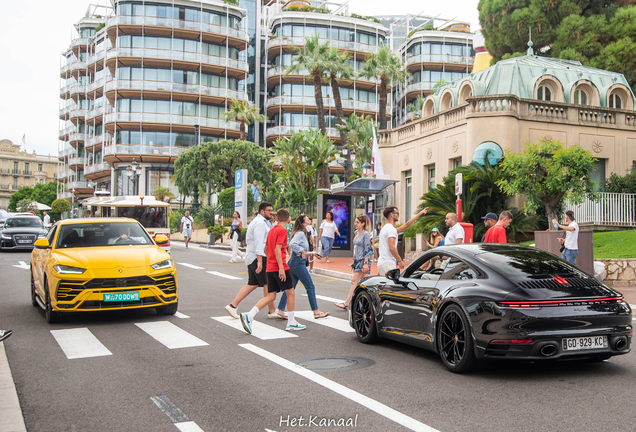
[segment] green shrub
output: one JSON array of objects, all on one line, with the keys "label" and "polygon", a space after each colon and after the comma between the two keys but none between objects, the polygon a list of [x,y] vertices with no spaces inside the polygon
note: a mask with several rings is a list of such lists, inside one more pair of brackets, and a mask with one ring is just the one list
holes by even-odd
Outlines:
[{"label": "green shrub", "polygon": [[200,209],[195,218],[195,223],[207,227],[214,225],[215,208],[211,206],[205,205]]},{"label": "green shrub", "polygon": [[71,210],[71,206],[70,202],[65,199],[60,198],[53,201],[51,205],[51,211],[54,213],[61,214],[59,213],[67,212]]},{"label": "green shrub", "polygon": [[170,232],[173,233],[180,232],[180,225],[182,217],[185,215],[185,210],[179,209],[181,210],[176,210],[171,213],[170,218]]},{"label": "green shrub", "polygon": [[215,239],[221,239],[223,235],[229,231],[229,230],[226,226],[220,225],[216,225],[212,226],[207,227],[207,233],[210,234],[211,232],[215,234]]}]

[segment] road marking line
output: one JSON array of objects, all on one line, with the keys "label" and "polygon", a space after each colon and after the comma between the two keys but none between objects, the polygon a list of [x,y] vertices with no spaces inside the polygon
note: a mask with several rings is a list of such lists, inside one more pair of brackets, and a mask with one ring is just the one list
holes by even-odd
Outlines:
[{"label": "road marking line", "polygon": [[181,432],[203,432],[203,430],[193,421],[175,404],[166,396],[156,396],[150,398],[155,404],[173,423]]},{"label": "road marking line", "polygon": [[[342,303],[345,301],[343,300],[342,300],[330,297],[320,295],[316,295],[316,298],[319,299],[331,302],[338,303]],[[302,296],[307,296],[307,294],[302,294]]]},{"label": "road marking line", "polygon": [[25,269],[30,269],[30,264],[27,264],[23,261],[18,261],[19,265],[11,265],[14,267]]},{"label": "road marking line", "polygon": [[159,342],[161,343],[170,349],[183,348],[210,345],[168,321],[157,321],[159,322],[135,323],[135,325]]},{"label": "road marking line", "polygon": [[177,312],[173,315],[176,316],[178,318],[189,318],[191,317],[180,312]]},{"label": "road marking line", "polygon": [[198,269],[204,269],[204,267],[202,267],[187,263],[183,263],[179,262],[177,264],[194,269],[200,270]]},{"label": "road marking line", "polygon": [[86,328],[75,328],[77,329],[54,330],[50,331],[53,336],[69,360],[70,359],[85,358],[112,355],[112,353]]},{"label": "road marking line", "polygon": [[325,280],[321,280],[317,282],[314,283],[318,284],[327,283],[335,281],[339,281],[339,279],[327,279]]},{"label": "road marking line", "polygon": [[[267,340],[299,337],[295,334],[267,325],[253,319],[252,324],[252,335],[262,340]],[[210,317],[213,319],[241,331],[241,332],[245,333],[245,332],[240,321],[228,316],[223,316],[221,317]]]},{"label": "road marking line", "polygon": [[239,346],[248,350],[285,368],[345,397],[352,401],[361,405],[413,431],[438,432],[436,430],[383,404],[333,381],[326,378],[308,369],[301,367],[294,363],[251,344],[239,344]]},{"label": "road marking line", "polygon": [[237,277],[214,271],[207,271],[207,273],[221,277],[228,279],[237,280],[242,279]]},{"label": "road marking line", "polygon": [[355,331],[349,324],[348,320],[337,318],[332,316],[328,316],[323,318],[315,319],[314,316],[313,311],[296,311],[294,316],[303,320],[310,320],[315,323],[344,332],[350,333]]}]

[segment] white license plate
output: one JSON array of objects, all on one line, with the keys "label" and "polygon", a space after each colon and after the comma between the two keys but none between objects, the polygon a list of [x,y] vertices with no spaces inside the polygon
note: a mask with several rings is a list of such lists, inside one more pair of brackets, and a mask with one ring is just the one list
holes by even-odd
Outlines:
[{"label": "white license plate", "polygon": [[562,343],[562,348],[564,351],[581,350],[591,349],[608,348],[608,341],[607,336],[596,336],[594,337],[563,338]]},{"label": "white license plate", "polygon": [[18,240],[18,243],[32,243],[32,241],[30,240]]}]

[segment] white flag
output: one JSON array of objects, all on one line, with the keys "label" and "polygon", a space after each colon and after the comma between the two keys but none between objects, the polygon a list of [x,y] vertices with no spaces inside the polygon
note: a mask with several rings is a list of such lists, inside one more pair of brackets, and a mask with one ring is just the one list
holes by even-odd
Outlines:
[{"label": "white flag", "polygon": [[381,178],[384,174],[383,168],[381,160],[379,147],[376,135],[375,128],[371,128],[373,129],[373,139],[372,156],[373,172],[375,173],[376,177]]}]

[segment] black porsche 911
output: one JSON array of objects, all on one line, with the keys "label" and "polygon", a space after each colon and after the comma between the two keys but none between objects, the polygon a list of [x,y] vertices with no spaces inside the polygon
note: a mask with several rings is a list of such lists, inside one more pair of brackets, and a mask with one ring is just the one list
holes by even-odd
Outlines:
[{"label": "black porsche 911", "polygon": [[0,251],[7,250],[32,250],[37,239],[45,237],[48,231],[44,227],[42,222],[38,217],[30,215],[12,215],[6,219],[4,223],[0,228]]},{"label": "black porsche 911", "polygon": [[633,331],[631,309],[620,294],[571,264],[543,250],[518,245],[474,243],[438,247],[425,252],[402,272],[397,269],[387,272],[386,276],[370,276],[360,282],[350,303],[350,324],[361,342],[372,343],[380,337],[396,340],[437,352],[450,372],[467,372],[486,360],[603,359],[629,352]]}]

